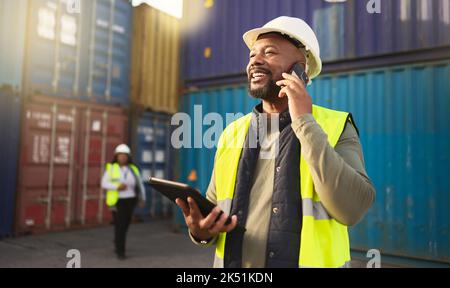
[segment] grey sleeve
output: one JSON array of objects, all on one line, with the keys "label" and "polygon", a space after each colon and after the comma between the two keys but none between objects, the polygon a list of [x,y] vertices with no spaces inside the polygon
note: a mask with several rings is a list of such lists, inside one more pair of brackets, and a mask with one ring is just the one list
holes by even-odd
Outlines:
[{"label": "grey sleeve", "polygon": [[146,193],[145,186],[143,182],[143,180],[140,175],[140,177],[137,177],[139,183],[136,185],[140,185],[141,199],[141,200],[145,202],[146,200]]},{"label": "grey sleeve", "polygon": [[108,172],[105,171],[101,180],[101,188],[107,190],[116,190],[118,185],[111,183],[110,178]]},{"label": "grey sleeve", "polygon": [[372,204],[375,198],[375,189],[365,170],[364,160],[361,145],[356,130],[352,124],[348,122],[337,144],[334,149],[328,143],[327,136],[311,114],[305,114],[292,123],[293,130],[301,143],[301,152],[309,166],[313,180],[315,189],[328,213],[334,218],[341,223],[348,226],[352,226],[356,224],[360,221]]}]

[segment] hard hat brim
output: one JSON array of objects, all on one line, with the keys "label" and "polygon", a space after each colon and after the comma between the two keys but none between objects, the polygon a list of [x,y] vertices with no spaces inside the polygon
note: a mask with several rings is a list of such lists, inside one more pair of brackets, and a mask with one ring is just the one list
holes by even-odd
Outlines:
[{"label": "hard hat brim", "polygon": [[277,33],[276,32],[288,35],[291,37],[296,38],[298,37],[293,37],[290,33],[282,29],[272,28],[255,28],[244,33],[243,35],[243,39],[248,48],[251,49],[254,44],[259,36],[262,34],[273,32]]},{"label": "hard hat brim", "polygon": [[312,69],[309,76],[311,80],[312,79],[319,75],[322,68],[322,63],[319,56],[311,49],[304,43],[308,41],[305,41],[301,36],[295,35],[285,30],[277,28],[271,28],[267,27],[267,28],[261,27],[263,28],[258,28],[252,29],[248,31],[243,34],[243,39],[248,48],[251,49],[258,38],[262,34],[270,33],[272,32],[277,33],[281,33],[289,36],[301,42],[305,47],[308,52],[312,54],[313,58],[312,61],[314,62],[309,64]]}]

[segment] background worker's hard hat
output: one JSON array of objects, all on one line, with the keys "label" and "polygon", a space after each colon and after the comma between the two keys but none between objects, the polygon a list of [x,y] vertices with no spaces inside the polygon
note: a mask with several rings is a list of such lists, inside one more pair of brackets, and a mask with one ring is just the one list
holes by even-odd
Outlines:
[{"label": "background worker's hard hat", "polygon": [[131,151],[129,147],[125,144],[122,144],[118,145],[115,149],[115,154],[123,153],[124,154],[129,154],[127,155],[131,154]]},{"label": "background worker's hard hat", "polygon": [[322,62],[320,56],[320,49],[318,40],[314,32],[308,24],[301,19],[292,17],[282,16],[272,20],[260,28],[253,29],[246,32],[243,36],[244,41],[250,50],[260,35],[265,33],[276,32],[287,35],[294,39],[301,42],[305,47],[307,54],[307,67],[306,72],[311,80],[320,74],[322,67]]}]

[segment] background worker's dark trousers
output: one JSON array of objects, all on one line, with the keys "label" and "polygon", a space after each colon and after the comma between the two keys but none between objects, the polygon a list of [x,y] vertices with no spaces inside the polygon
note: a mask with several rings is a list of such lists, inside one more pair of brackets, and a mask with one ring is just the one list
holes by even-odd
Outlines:
[{"label": "background worker's dark trousers", "polygon": [[116,205],[116,211],[113,212],[114,224],[114,235],[115,251],[118,256],[125,256],[126,236],[128,229],[132,219],[133,212],[137,202],[137,198],[122,199],[119,199]]}]

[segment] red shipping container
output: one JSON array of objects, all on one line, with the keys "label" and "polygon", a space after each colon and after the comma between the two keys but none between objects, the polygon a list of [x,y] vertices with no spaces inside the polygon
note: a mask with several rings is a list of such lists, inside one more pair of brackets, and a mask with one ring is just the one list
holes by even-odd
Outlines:
[{"label": "red shipping container", "polygon": [[123,108],[59,99],[43,96],[37,96],[25,104],[22,125],[22,136],[16,216],[16,233],[19,234],[59,230],[71,228],[91,226],[109,223],[111,219],[111,214],[104,202],[104,192],[100,187],[100,182],[106,162],[112,160],[114,147],[121,143],[126,143],[128,122],[127,113]]}]

